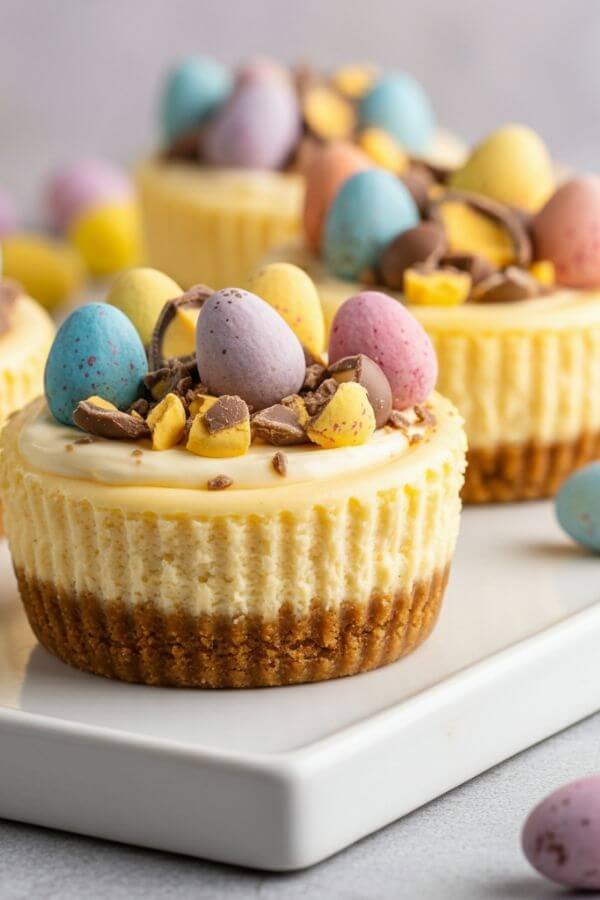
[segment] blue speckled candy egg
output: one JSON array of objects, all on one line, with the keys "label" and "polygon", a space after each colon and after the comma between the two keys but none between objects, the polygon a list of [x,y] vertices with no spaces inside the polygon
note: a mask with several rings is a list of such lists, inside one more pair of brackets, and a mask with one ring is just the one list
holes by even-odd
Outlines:
[{"label": "blue speckled candy egg", "polygon": [[573,540],[585,547],[600,553],[600,462],[596,462],[576,472],[566,480],[557,495],[555,503],[557,516],[561,526]]},{"label": "blue speckled candy egg", "polygon": [[48,405],[55,418],[62,423],[72,425],[72,413],[80,401],[94,395],[100,396],[123,410],[137,398],[141,381],[147,370],[147,360],[143,345],[133,324],[120,310],[106,304],[91,303],[75,310],[64,322],[57,333],[46,364],[44,383]]},{"label": "blue speckled candy egg", "polygon": [[276,403],[285,397],[298,392],[303,383],[305,372],[305,359],[302,347],[297,337],[281,316],[267,303],[255,294],[236,288],[228,288],[216,292],[203,304],[197,324],[197,359],[201,380],[213,395],[239,395],[255,411]]},{"label": "blue speckled candy egg", "polygon": [[162,115],[163,129],[167,140],[171,140],[183,132],[201,123],[219,107],[227,98],[232,88],[233,79],[229,70],[218,62],[202,57],[188,57],[169,73],[162,100]]},{"label": "blue speckled candy egg", "polygon": [[366,271],[374,269],[382,252],[394,237],[419,223],[419,215],[414,200],[406,187],[392,173],[379,169],[371,169],[359,173],[348,179],[341,187],[330,208],[325,226],[323,249],[326,262],[330,270],[339,277],[358,281]]},{"label": "blue speckled candy egg", "polygon": [[402,73],[392,73],[380,79],[369,93],[362,99],[359,109],[359,121],[361,127],[371,126],[380,128],[388,132],[408,151],[414,154],[425,153],[433,137],[434,125],[434,116],[429,99],[422,87],[412,76]]}]

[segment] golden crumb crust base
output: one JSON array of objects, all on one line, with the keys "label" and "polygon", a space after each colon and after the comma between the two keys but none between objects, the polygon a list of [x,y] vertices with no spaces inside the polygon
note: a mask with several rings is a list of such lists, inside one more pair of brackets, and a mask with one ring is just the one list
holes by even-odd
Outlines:
[{"label": "golden crumb crust base", "polygon": [[470,449],[467,454],[468,464],[462,495],[463,501],[467,503],[507,502],[544,498],[553,496],[568,476],[582,466],[600,458],[600,432],[593,434],[585,434],[576,440],[546,445],[533,442],[525,445],[508,445],[485,449],[480,448]]},{"label": "golden crumb crust base", "polygon": [[51,653],[73,667],[99,675],[128,682],[178,687],[231,688],[272,686],[321,681],[368,671],[392,662],[411,652],[428,637],[437,619],[449,572],[449,566],[426,581],[416,582],[411,590],[391,596],[374,596],[367,604],[349,603],[328,611],[315,599],[308,616],[296,617],[290,604],[282,607],[276,621],[266,621],[257,616],[228,617],[203,614],[195,617],[186,611],[163,612],[150,602],[131,608],[118,600],[106,604],[90,594],[77,595],[56,589],[50,582],[40,582],[17,569],[19,588],[29,622],[39,642]]}]

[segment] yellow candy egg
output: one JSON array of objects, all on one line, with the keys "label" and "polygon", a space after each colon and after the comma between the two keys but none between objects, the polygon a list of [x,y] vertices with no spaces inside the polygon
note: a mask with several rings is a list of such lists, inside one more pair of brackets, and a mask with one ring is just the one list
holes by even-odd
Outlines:
[{"label": "yellow candy egg", "polygon": [[325,328],[323,312],[318,293],[312,280],[302,269],[292,264],[276,262],[263,267],[252,277],[249,289],[270,304],[284,319],[306,349],[315,356],[319,356],[323,351],[325,342]]},{"label": "yellow candy egg", "polygon": [[414,268],[405,270],[404,277],[404,293],[407,303],[415,305],[452,306],[464,303],[468,298],[472,285],[471,277],[468,273],[450,269],[442,269],[427,273],[423,273]]},{"label": "yellow candy egg", "polygon": [[376,427],[375,416],[365,388],[355,382],[342,383],[322,411],[307,423],[306,429],[309,439],[325,449],[331,449],[339,447],[360,445],[366,443],[374,432]]},{"label": "yellow candy egg", "polygon": [[141,252],[141,236],[139,210],[135,202],[126,201],[104,205],[87,210],[75,219],[69,227],[69,238],[80,253],[91,273],[99,276],[111,274],[133,265],[139,261]]},{"label": "yellow candy egg", "polygon": [[[115,280],[107,296],[107,302],[121,310],[131,321],[137,330],[144,345],[147,345],[150,341],[154,327],[165,303],[183,293],[179,285],[165,274],[155,269],[142,267],[130,269],[121,273]],[[192,338],[191,349],[194,345]],[[168,354],[174,356],[180,354]]]},{"label": "yellow candy egg", "polygon": [[366,64],[349,64],[340,67],[332,74],[332,82],[339,91],[346,96],[354,100],[359,99],[366,94],[374,84],[378,74],[377,68],[372,65]]},{"label": "yellow candy egg", "polygon": [[409,159],[408,155],[389,133],[379,128],[372,127],[360,132],[358,143],[362,150],[379,166],[399,175],[406,171],[409,165]]},{"label": "yellow candy egg", "polygon": [[194,418],[190,430],[186,447],[188,451],[200,456],[212,458],[230,458],[245,455],[250,447],[251,439],[251,428],[249,415],[244,421],[227,428],[211,433],[204,422],[205,413],[217,402],[219,398],[203,395],[200,404],[201,408]]},{"label": "yellow candy egg", "polygon": [[165,396],[149,414],[147,420],[152,436],[152,448],[159,451],[169,449],[177,445],[183,437],[186,424],[186,412],[181,400],[176,394],[170,393]]},{"label": "yellow candy egg", "polygon": [[21,283],[27,293],[47,308],[52,309],[66,300],[82,286],[84,273],[80,257],[69,245],[61,241],[34,234],[19,233],[11,235],[2,241],[3,272],[5,277],[14,279]]},{"label": "yellow candy egg", "polygon": [[450,180],[451,187],[484,195],[506,204],[532,212],[538,211],[554,191],[554,176],[551,158],[543,142],[535,132],[525,126],[507,125],[494,132],[475,147],[462,168],[456,171]]}]

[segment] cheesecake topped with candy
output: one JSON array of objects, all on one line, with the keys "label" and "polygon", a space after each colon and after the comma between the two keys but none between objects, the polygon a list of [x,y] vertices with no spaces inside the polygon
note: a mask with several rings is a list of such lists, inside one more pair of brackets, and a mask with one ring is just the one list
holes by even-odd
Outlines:
[{"label": "cheesecake topped with candy", "polygon": [[[438,368],[432,344],[415,318],[382,293],[366,292],[348,300],[348,323],[325,352],[324,322],[313,284],[300,269],[278,265],[259,274],[255,293],[234,287],[214,292],[202,284],[165,301],[148,342],[122,310],[135,308],[138,325],[165,286],[163,273],[134,269],[110,291],[110,304],[97,303],[78,308],[60,328],[46,364],[45,396],[12,420],[3,438],[0,471],[8,536],[21,594],[33,631],[47,649],[73,666],[111,677],[154,684],[212,687],[256,686],[320,680],[363,671],[395,660],[414,649],[431,631],[441,604],[458,529],[465,449],[461,419],[449,402],[433,391]],[[396,341],[404,345],[403,357],[389,353]]]}]

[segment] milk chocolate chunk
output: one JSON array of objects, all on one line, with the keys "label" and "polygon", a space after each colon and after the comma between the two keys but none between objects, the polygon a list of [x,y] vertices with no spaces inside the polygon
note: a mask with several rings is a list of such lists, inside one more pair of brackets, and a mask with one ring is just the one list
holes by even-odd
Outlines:
[{"label": "milk chocolate chunk", "polygon": [[82,430],[90,434],[100,437],[117,440],[139,440],[150,436],[150,431],[145,419],[114,409],[103,409],[87,400],[79,402],[72,416],[74,423]]},{"label": "milk chocolate chunk", "polygon": [[393,400],[391,388],[388,379],[380,367],[372,359],[362,354],[346,357],[338,361],[329,368],[329,373],[338,384],[351,381],[358,383],[366,390],[369,402],[373,409],[377,428],[383,427],[388,421],[392,412]]},{"label": "milk chocolate chunk", "polygon": [[319,414],[337,390],[339,383],[335,378],[328,378],[321,383],[316,391],[305,393],[303,397],[304,402],[308,416],[313,417]]},{"label": "milk chocolate chunk", "polygon": [[307,367],[304,381],[302,387],[302,391],[312,391],[316,390],[325,378],[327,372],[326,367],[318,363],[313,363]]},{"label": "milk chocolate chunk", "polygon": [[301,425],[294,410],[282,404],[276,404],[257,413],[252,419],[252,426],[253,434],[270,444],[276,446],[288,446],[307,442],[307,437],[304,429]]},{"label": "milk chocolate chunk", "polygon": [[249,412],[247,404],[238,396],[228,395],[223,395],[205,412],[203,420],[206,428],[209,434],[214,434],[227,429],[232,428],[243,423],[249,419]]},{"label": "milk chocolate chunk", "polygon": [[284,476],[287,474],[288,467],[286,455],[283,452],[279,451],[274,454],[272,460],[272,464],[273,468],[279,475]]},{"label": "milk chocolate chunk", "polygon": [[492,275],[497,271],[493,265],[484,257],[479,255],[469,254],[452,253],[444,255],[440,262],[441,267],[450,267],[466,273],[470,275],[472,284],[475,285]]},{"label": "milk chocolate chunk", "polygon": [[539,282],[527,272],[517,267],[509,267],[505,271],[494,274],[479,283],[473,291],[470,299],[474,302],[492,303],[507,303],[520,301],[533,298],[543,293],[543,289]]},{"label": "milk chocolate chunk", "polygon": [[384,284],[392,289],[402,291],[404,282],[404,272],[418,264],[428,271],[434,268],[447,250],[447,243],[443,229],[438,222],[421,222],[416,226],[401,233],[386,248],[379,263],[381,276]]},{"label": "milk chocolate chunk", "polygon": [[169,393],[176,393],[184,398],[198,379],[196,364],[194,358],[169,360],[167,364],[155,370],[151,370],[143,379],[143,383],[154,401],[159,401]]},{"label": "milk chocolate chunk", "polygon": [[[203,284],[197,284],[180,296],[168,301],[163,308],[154,328],[148,351],[149,366],[151,370],[159,370],[164,366],[166,361],[163,352],[163,343],[169,327],[177,314],[177,310],[182,307],[188,307],[201,308],[206,299],[214,293],[213,289]],[[180,357],[179,361],[185,364],[195,361],[195,353],[184,357]]]},{"label": "milk chocolate chunk", "polygon": [[218,475],[208,480],[207,485],[207,489],[211,491],[223,490],[228,488],[233,485],[233,480],[229,476],[223,475]]}]

